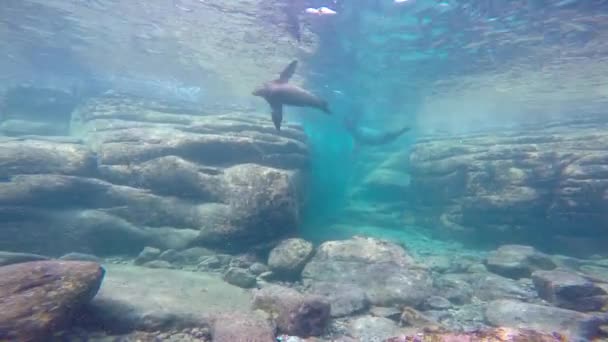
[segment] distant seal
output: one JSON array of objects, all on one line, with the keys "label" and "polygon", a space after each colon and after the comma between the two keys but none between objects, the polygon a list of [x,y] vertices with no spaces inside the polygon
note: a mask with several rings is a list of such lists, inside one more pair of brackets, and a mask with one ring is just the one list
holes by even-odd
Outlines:
[{"label": "distant seal", "polygon": [[406,132],[412,129],[406,126],[398,129],[384,131],[374,130],[360,126],[356,120],[352,118],[346,118],[343,123],[345,128],[353,138],[357,146],[364,145],[376,146],[391,143]]},{"label": "distant seal", "polygon": [[289,105],[299,107],[309,107],[316,108],[330,114],[327,101],[318,97],[310,92],[297,86],[287,83],[295,72],[298,61],[294,60],[281,72],[279,78],[265,83],[254,90],[251,95],[263,97],[267,101],[271,108],[272,112],[272,120],[277,130],[280,131],[281,124],[283,116],[283,105]]}]

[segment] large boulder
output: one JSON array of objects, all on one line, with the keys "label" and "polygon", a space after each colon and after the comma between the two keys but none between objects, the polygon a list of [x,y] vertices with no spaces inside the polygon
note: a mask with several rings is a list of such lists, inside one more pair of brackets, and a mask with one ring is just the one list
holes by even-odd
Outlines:
[{"label": "large boulder", "polygon": [[604,284],[596,284],[592,281],[571,271],[561,270],[554,270],[552,271],[537,271],[532,274],[533,281],[540,297],[547,301],[560,307],[580,311],[604,311],[608,304],[608,287]]},{"label": "large boulder", "polygon": [[278,134],[270,121],[235,113],[216,115],[202,115],[175,105],[109,94],[104,97],[90,100],[76,109],[71,122],[72,134],[82,139],[45,139],[39,138],[5,139],[0,150],[0,212],[3,219],[0,231],[0,249],[14,249],[46,255],[62,255],[71,251],[98,255],[117,254],[137,254],[144,246],[179,250],[198,245],[240,251],[267,245],[295,233],[300,219],[300,207],[305,196],[302,186],[308,166],[308,149],[304,133],[300,128],[287,126]]},{"label": "large boulder", "polygon": [[104,270],[96,263],[90,262],[49,260],[19,263],[0,267],[0,301],[2,308],[0,312],[0,340],[15,341],[35,341],[50,340],[54,334],[69,325],[82,308],[96,295],[104,276]]},{"label": "large boulder", "polygon": [[308,284],[324,283],[328,282],[353,286],[360,288],[372,304],[383,306],[402,305],[418,306],[431,294],[432,286],[432,280],[428,270],[416,264],[403,248],[390,242],[364,237],[355,237],[349,240],[325,242],[321,245],[312,259],[305,267],[302,273],[303,281]]},{"label": "large boulder", "polygon": [[[411,192],[417,194],[414,203],[425,220],[431,214],[444,230],[466,239],[503,244],[526,241],[537,246],[574,253],[562,239],[571,237],[580,238],[589,237],[604,243],[596,243],[599,252],[608,238],[608,232],[602,228],[608,217],[608,212],[604,209],[608,204],[608,183],[605,179],[608,162],[606,123],[602,122],[557,124],[550,127],[543,127],[494,133],[429,138],[421,139],[412,149],[410,156]],[[582,252],[591,253],[595,251],[588,249]]]}]

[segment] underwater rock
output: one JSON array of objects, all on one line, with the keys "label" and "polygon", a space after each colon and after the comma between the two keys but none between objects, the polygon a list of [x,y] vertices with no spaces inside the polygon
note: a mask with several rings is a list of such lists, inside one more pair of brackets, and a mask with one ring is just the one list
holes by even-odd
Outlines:
[{"label": "underwater rock", "polygon": [[138,173],[137,165],[159,158],[169,156],[179,157],[200,171],[217,169],[220,173],[223,167],[249,163],[284,169],[299,169],[306,166],[308,150],[305,144],[305,135],[299,130],[286,127],[285,134],[277,135],[271,130],[272,122],[262,121],[255,117],[237,114],[213,115],[191,115],[181,112],[182,108],[161,108],[155,103],[124,97],[101,97],[92,100],[79,107],[74,114],[73,130],[77,133],[83,134],[84,139],[96,148],[102,165],[126,165],[130,162],[136,165],[134,172]]},{"label": "underwater rock", "polygon": [[113,333],[124,333],[137,330],[150,331],[167,331],[189,327],[209,328],[214,317],[225,312],[247,312],[252,297],[244,290],[226,283],[219,276],[198,272],[191,272],[167,269],[155,269],[129,265],[118,265],[110,264],[103,267],[107,270],[104,282],[98,294],[87,307],[80,325],[89,329],[100,329]]},{"label": "underwater rock", "polygon": [[201,270],[215,270],[220,269],[223,267],[227,266],[229,262],[229,260],[225,260],[219,257],[220,256],[212,255],[214,256],[203,257],[200,263],[196,266]]},{"label": "underwater rock", "polygon": [[161,250],[157,248],[146,246],[139,254],[135,260],[134,259],[134,264],[136,265],[140,265],[156,259],[160,256],[161,252]]},{"label": "underwater rock", "polygon": [[4,251],[0,251],[0,266],[4,266],[14,264],[33,261],[46,260],[50,258],[40,255],[27,253],[21,253]]},{"label": "underwater rock", "polygon": [[438,255],[431,256],[426,256],[421,262],[431,270],[436,272],[443,273],[451,269],[452,265],[452,260],[448,256]]},{"label": "underwater rock", "polygon": [[384,307],[374,306],[369,310],[369,314],[372,316],[377,317],[381,317],[390,319],[396,322],[398,322],[400,319],[402,313],[400,309],[393,307]]},{"label": "underwater rock", "polygon": [[67,128],[65,123],[56,124],[56,123],[37,121],[9,119],[0,123],[0,133],[7,136],[25,136],[29,135],[50,136],[60,136],[66,134]]},{"label": "underwater rock", "polygon": [[[561,123],[549,127],[545,124],[520,130],[420,139],[411,150],[408,170],[411,175],[410,190],[417,195],[413,210],[417,220],[434,222],[446,232],[467,241],[480,240],[503,244],[523,241],[564,253],[588,253],[601,252],[608,239],[606,230],[599,228],[608,218],[608,213],[605,209],[608,204],[608,198],[602,195],[608,188],[605,178],[608,158],[605,122],[583,126]],[[581,236],[593,237],[596,241],[593,248],[571,250],[571,244],[565,242],[564,238]],[[577,229],[572,229],[574,222]]]},{"label": "underwater rock", "polygon": [[178,252],[179,255],[178,260],[186,264],[193,265],[197,264],[205,257],[210,256],[215,254],[214,252],[206,248],[200,247],[192,247]]},{"label": "underwater rock", "polygon": [[389,319],[381,317],[363,316],[354,319],[349,324],[348,331],[351,336],[361,341],[382,341],[393,336],[401,334],[400,329],[395,322]]},{"label": "underwater rock", "polygon": [[249,271],[256,276],[269,271],[269,268],[265,265],[261,263],[257,262],[255,262],[249,267]]},{"label": "underwater rock", "polygon": [[45,140],[30,139],[17,139],[1,142],[0,147],[0,179],[8,179],[13,176],[39,174],[56,174],[78,176],[94,176],[96,173],[96,160],[94,154],[85,146],[81,144],[61,142],[56,142]]},{"label": "underwater rock", "polygon": [[469,278],[469,276],[462,274],[446,274],[439,277],[434,280],[434,286],[439,294],[440,293],[451,302],[457,305],[469,304],[474,293],[474,290]]},{"label": "underwater rock", "polygon": [[473,304],[467,304],[451,308],[448,310],[427,310],[423,312],[424,317],[427,317],[432,322],[436,322],[438,323],[426,325],[429,328],[426,332],[430,332],[430,329],[435,329],[440,328],[446,331],[461,331],[470,332],[488,328],[484,315],[484,311],[485,305],[478,301]]},{"label": "underwater rock", "polygon": [[151,260],[153,261],[149,261],[142,264],[143,267],[159,269],[170,269],[175,268],[170,262],[163,260]]},{"label": "underwater rock", "polygon": [[486,266],[490,271],[506,277],[515,279],[524,278],[529,278],[534,270],[550,270],[555,268],[556,264],[552,261],[550,257],[536,250],[532,246],[514,245],[504,245],[489,254],[485,262]]},{"label": "underwater rock", "polygon": [[223,279],[228,283],[239,287],[246,288],[250,288],[256,286],[256,277],[247,270],[245,269],[234,267],[230,267],[224,275]]},{"label": "underwater rock", "polygon": [[175,250],[173,249],[168,249],[164,251],[158,256],[159,261],[160,260],[167,261],[167,262],[172,263],[178,263],[182,261],[183,261],[180,254]]},{"label": "underwater rock", "polygon": [[267,312],[274,321],[280,333],[304,337],[321,335],[324,331],[330,319],[330,304],[325,301],[322,297],[311,295],[304,295],[293,289],[276,285],[270,285],[254,292],[253,304],[253,308]]},{"label": "underwater rock", "polygon": [[486,273],[488,272],[487,268],[484,264],[480,263],[476,263],[471,265],[465,270],[469,273]]},{"label": "underwater rock", "polygon": [[15,341],[40,341],[50,339],[53,334],[68,325],[81,308],[95,296],[104,277],[104,271],[97,263],[74,261],[35,261],[9,265],[0,267],[0,302],[2,306],[0,313],[0,339]]},{"label": "underwater rock", "polygon": [[473,296],[480,300],[486,301],[497,299],[513,299],[527,301],[533,300],[536,296],[536,292],[533,286],[528,286],[509,278],[502,277],[491,273],[449,273],[441,276],[436,279],[434,284],[437,292],[454,304],[459,305],[470,303]]},{"label": "underwater rock", "polygon": [[317,295],[323,296],[331,305],[331,317],[338,317],[347,316],[364,311],[368,309],[370,304],[366,294],[361,288],[347,284],[340,284],[325,282],[318,282],[313,284],[310,292]]},{"label": "underwater rock", "polygon": [[270,342],[275,340],[273,329],[265,319],[256,314],[245,314],[238,312],[231,312],[220,315],[214,319],[212,330],[213,342],[231,342],[244,340],[251,341]]},{"label": "underwater rock", "polygon": [[409,307],[403,307],[401,315],[399,321],[400,325],[405,326],[414,327],[426,331],[439,332],[447,330],[443,326],[432,318],[421,312],[413,308]]},{"label": "underwater rock", "polygon": [[526,329],[530,329],[545,333],[551,333],[556,332],[562,334],[567,337],[569,341],[588,341],[598,335],[599,327],[608,321],[608,316],[597,315],[581,313],[579,312],[555,307],[526,303],[510,300],[497,300],[487,303],[485,311],[485,315],[488,322],[495,327],[506,327]]},{"label": "underwater rock", "polygon": [[468,278],[473,285],[474,293],[477,298],[485,301],[497,299],[514,299],[524,301],[531,301],[537,297],[536,292],[532,284],[528,284],[516,281],[512,279],[503,277],[489,273],[479,273],[477,274],[473,274]]},{"label": "underwater rock", "polygon": [[[312,284],[319,282],[330,282],[358,287],[364,291],[372,304],[381,306],[404,305],[416,306],[422,303],[424,299],[431,295],[432,287],[432,280],[427,269],[417,265],[401,246],[385,241],[363,237],[355,237],[348,240],[326,242],[321,245],[311,260],[305,267],[302,273],[302,277],[305,283]],[[382,279],[381,283],[377,279]]]},{"label": "underwater rock", "polygon": [[608,304],[608,297],[606,289],[596,285],[591,281],[574,273],[560,270],[553,270],[551,271],[537,271],[532,274],[533,281],[539,296],[545,300],[559,307],[585,312],[590,311],[602,311]]},{"label": "underwater rock", "polygon": [[257,257],[251,254],[243,254],[239,255],[235,255],[230,259],[229,266],[234,267],[240,268],[247,269],[257,260]]},{"label": "underwater rock", "polygon": [[410,177],[408,173],[403,172],[403,167],[407,165],[408,154],[401,152],[387,154],[385,153],[374,153],[371,158],[378,160],[378,163],[373,163],[374,167],[368,173],[361,183],[354,186],[350,193],[351,199],[369,201],[377,205],[384,203],[398,203],[408,196],[409,190]]},{"label": "underwater rock", "polygon": [[309,242],[302,239],[293,238],[291,239],[284,240],[271,250],[268,260],[268,265],[271,271],[280,276],[283,276],[291,278],[298,278],[306,263],[312,257],[314,250],[312,243]]},{"label": "underwater rock", "polygon": [[519,342],[526,342],[530,341],[543,342],[550,342],[561,341],[566,338],[555,333],[544,333],[526,329],[520,329],[499,327],[501,328],[487,329],[470,332],[451,332],[441,333],[423,332],[412,335],[405,335],[389,338],[383,342],[403,342],[426,341],[479,341],[498,342],[502,341]]},{"label": "underwater rock", "polygon": [[0,233],[0,249],[9,249],[1,242],[10,241],[11,248],[40,254],[61,255],[70,252],[88,253],[101,256],[112,254],[135,255],[146,245],[164,250],[173,249],[177,251],[197,246],[241,252],[268,247],[295,232],[300,220],[300,209],[304,195],[305,171],[310,163],[305,133],[301,128],[288,126],[277,135],[271,122],[237,112],[219,115],[205,115],[189,109],[159,104],[151,101],[108,95],[88,100],[76,109],[71,128],[74,137],[82,137],[80,144],[73,139],[27,138],[3,138],[0,150],[0,214],[5,220]]},{"label": "underwater rock", "polygon": [[224,213],[218,213],[218,224],[203,223],[197,242],[202,245],[219,247],[225,246],[233,250],[249,250],[254,244],[265,244],[283,236],[295,233],[299,220],[300,203],[298,197],[298,186],[294,181],[294,174],[290,171],[285,171],[252,164],[244,164],[225,169],[223,177],[226,183],[226,193],[230,197],[225,200],[229,203],[229,210]]},{"label": "underwater rock", "polygon": [[447,309],[451,307],[451,305],[450,301],[443,297],[437,296],[432,296],[426,299],[424,304],[427,309],[434,310],[443,310]]},{"label": "underwater rock", "polygon": [[58,259],[63,260],[84,261],[88,261],[92,262],[101,263],[102,259],[94,255],[82,253],[72,252],[59,257],[61,258]]}]

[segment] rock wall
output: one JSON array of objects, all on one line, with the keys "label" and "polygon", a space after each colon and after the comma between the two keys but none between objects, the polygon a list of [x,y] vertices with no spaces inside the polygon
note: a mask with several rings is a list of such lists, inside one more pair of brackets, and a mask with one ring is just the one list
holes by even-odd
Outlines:
[{"label": "rock wall", "polygon": [[145,246],[156,246],[163,249],[203,245],[219,249],[242,251],[267,244],[295,233],[299,222],[299,210],[305,195],[302,191],[308,165],[308,149],[304,133],[297,127],[288,126],[278,135],[269,121],[249,113],[230,113],[205,116],[157,102],[146,101],[109,94],[104,97],[92,99],[76,108],[72,116],[71,137],[23,136],[3,139],[0,149],[0,208],[2,219],[0,230],[0,250],[15,250],[54,255],[74,251],[100,255],[118,253],[136,254]]},{"label": "rock wall", "polygon": [[446,231],[463,233],[470,238],[479,237],[497,241],[508,241],[527,240],[539,244],[550,244],[558,239],[576,239],[587,238],[594,240],[608,238],[607,226],[608,222],[608,136],[605,132],[607,124],[599,121],[583,120],[577,122],[510,132],[426,139],[416,144],[410,155],[411,191],[419,219],[439,222]]}]

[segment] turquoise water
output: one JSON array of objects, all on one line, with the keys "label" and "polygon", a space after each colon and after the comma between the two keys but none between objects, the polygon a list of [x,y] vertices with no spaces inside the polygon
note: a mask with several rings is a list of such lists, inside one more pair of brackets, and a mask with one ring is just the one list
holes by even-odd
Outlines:
[{"label": "turquoise water", "polygon": [[[438,338],[444,333],[495,336],[518,330],[525,340],[555,340],[558,332],[577,342],[606,337],[608,285],[608,0],[405,0],[271,0],[230,1],[212,0],[4,0],[0,12],[0,341],[184,341],[251,342],[298,341],[314,335],[321,341],[402,341],[408,336]],[[287,83],[275,82],[282,70],[295,60],[298,65]],[[276,129],[271,115],[282,104],[282,130]],[[308,107],[294,107],[287,100],[301,100],[303,90]],[[336,13],[319,15],[324,5]]]}]

